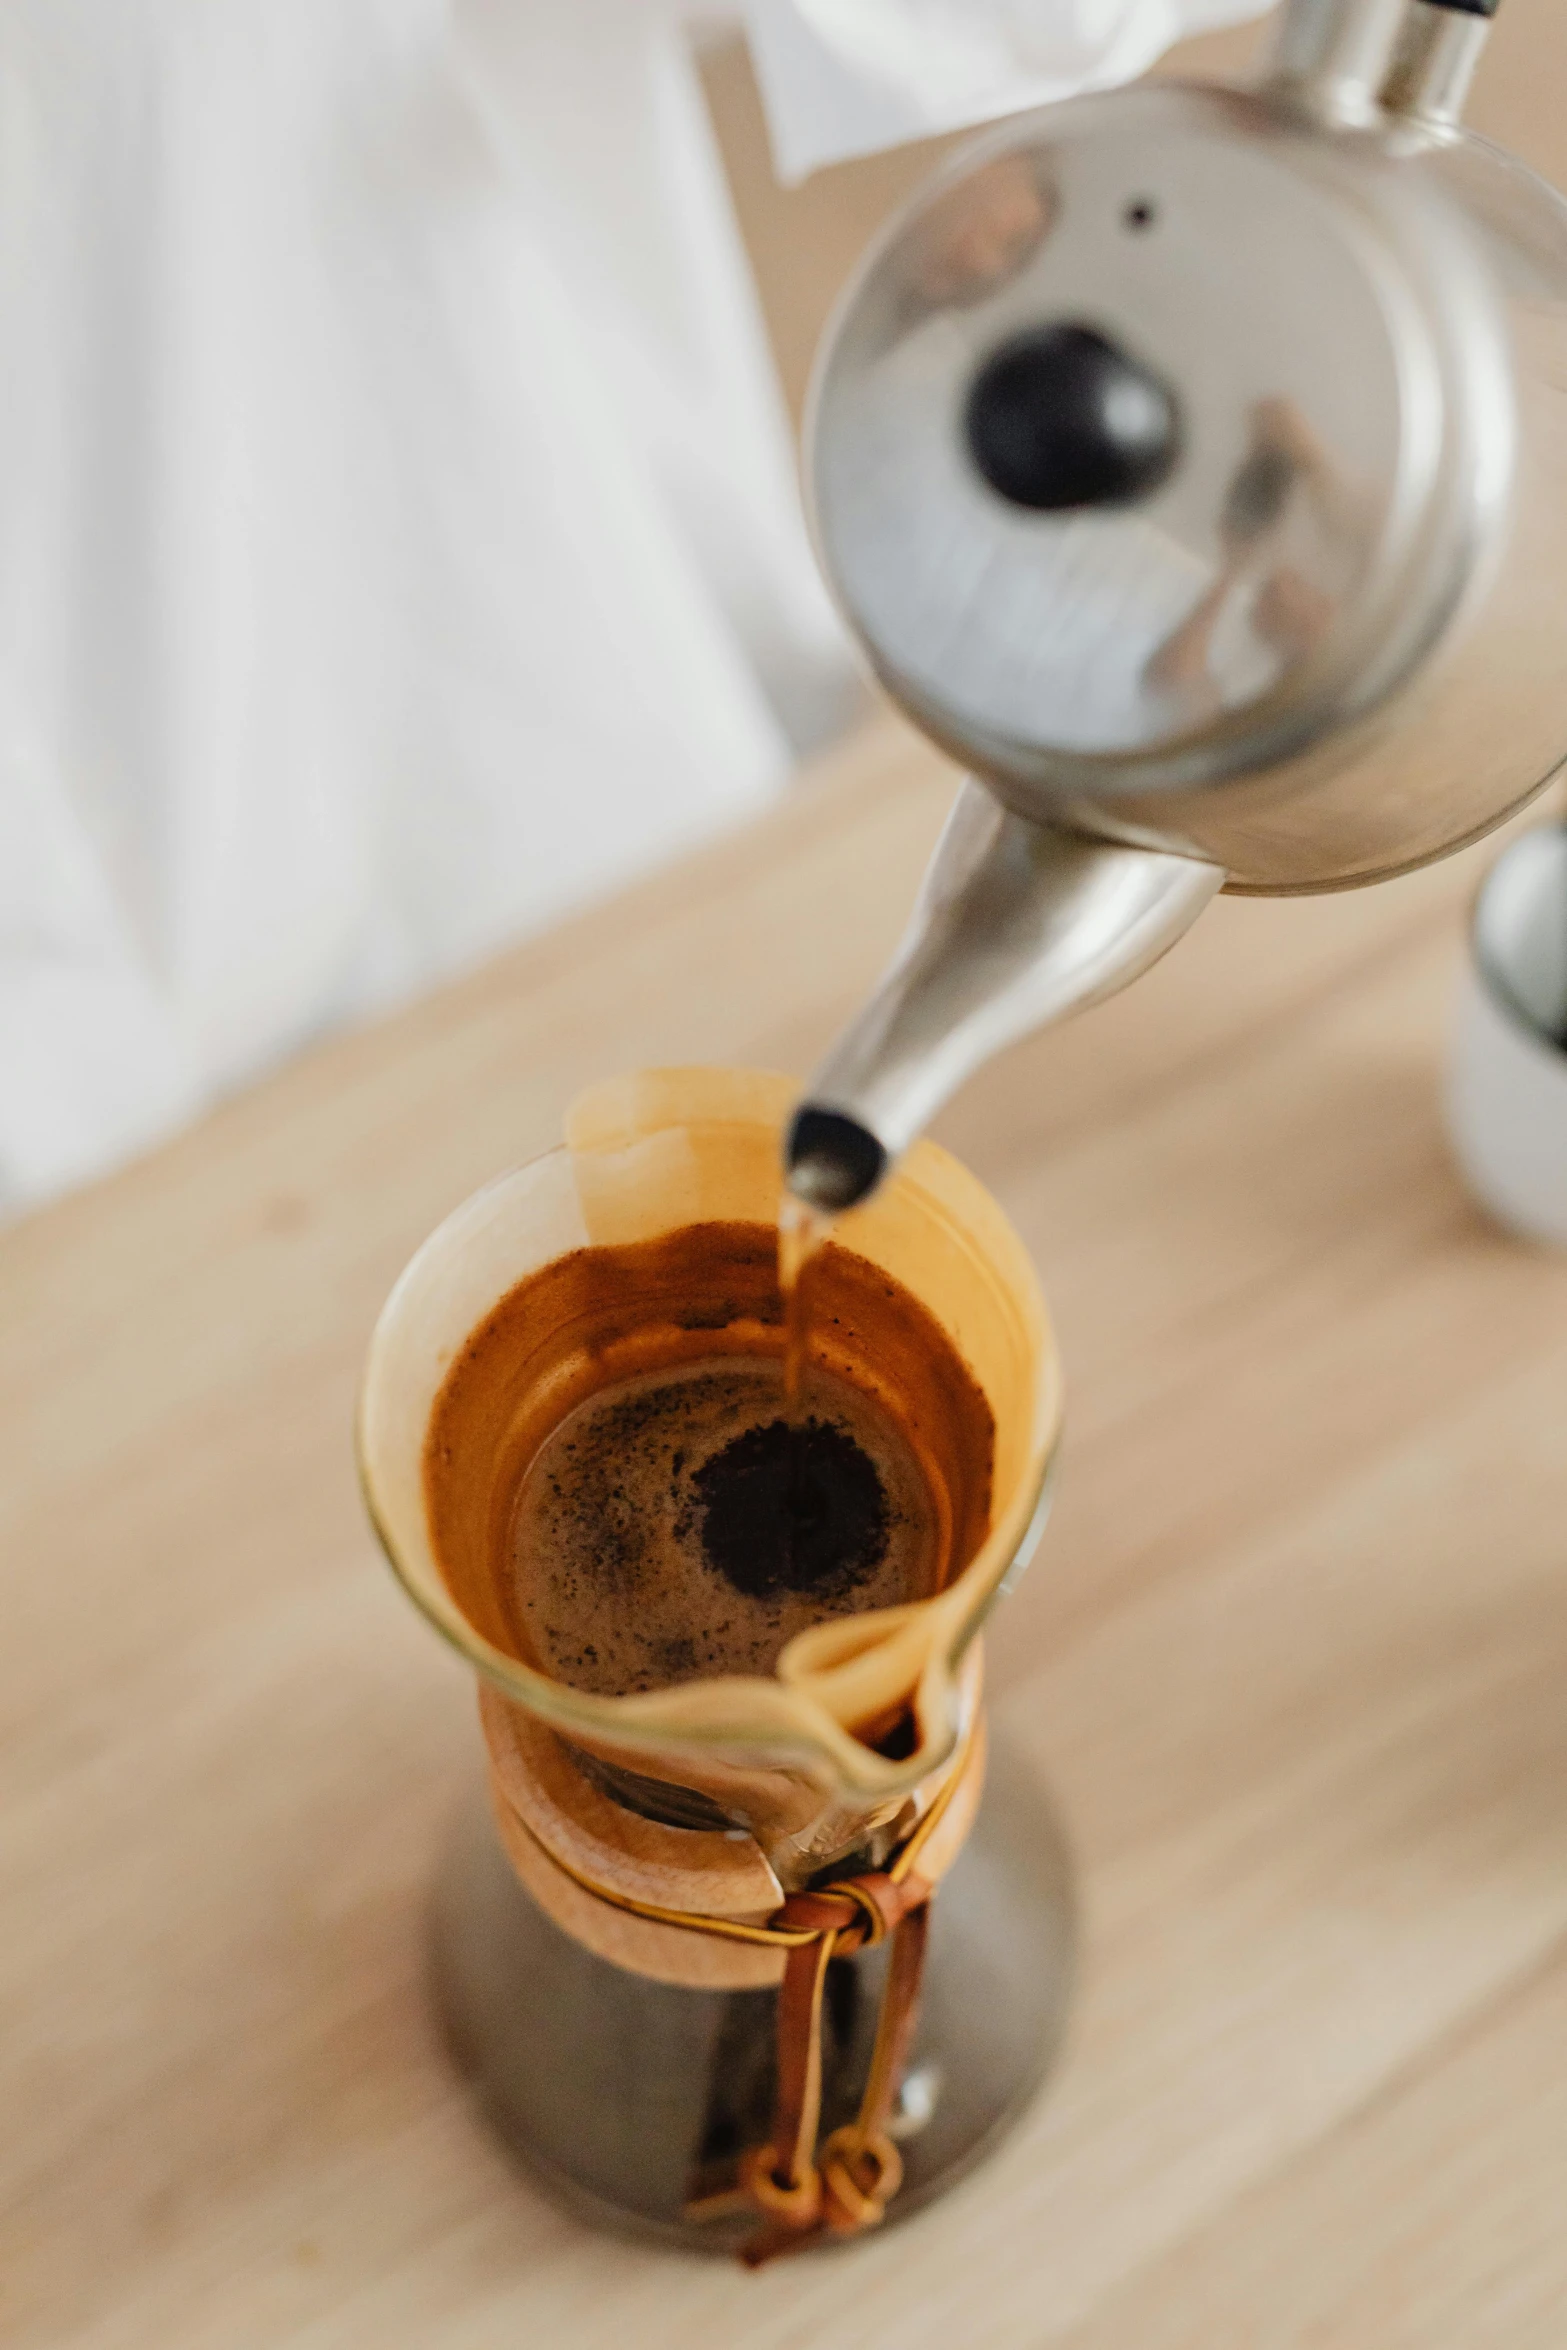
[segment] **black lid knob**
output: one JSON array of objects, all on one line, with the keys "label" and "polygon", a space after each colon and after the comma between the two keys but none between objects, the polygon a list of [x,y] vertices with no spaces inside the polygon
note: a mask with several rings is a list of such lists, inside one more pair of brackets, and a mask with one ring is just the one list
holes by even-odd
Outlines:
[{"label": "black lid knob", "polygon": [[1092,327],[1064,322],[1029,330],[1007,341],[984,363],[969,392],[965,421],[969,448],[984,478],[1000,495],[1021,506],[1046,511],[1129,503],[1150,493],[1167,478],[1181,449],[1180,416],[1174,395],[1157,376]]}]

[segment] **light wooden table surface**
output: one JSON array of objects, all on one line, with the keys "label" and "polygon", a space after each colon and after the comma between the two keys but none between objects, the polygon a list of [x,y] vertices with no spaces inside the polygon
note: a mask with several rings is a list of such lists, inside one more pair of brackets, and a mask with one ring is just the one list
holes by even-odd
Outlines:
[{"label": "light wooden table surface", "polygon": [[1086,1967],[1068,2054],[1045,2102],[984,2172],[904,2232],[754,2276],[589,2235],[511,2173],[437,2049],[422,1979],[425,1889],[478,1753],[472,1689],[391,1585],[362,1522],[348,1451],[356,1368],[383,1292],[426,1228],[481,1179],[555,1140],[566,1099],[595,1075],[663,1058],[806,1066],[897,930],[952,779],[888,722],[773,817],[390,1025],[311,1056],[150,1161],[0,1238],[0,1579],[0,2336],[11,2350],[247,2350],[254,2344],[670,2350],[1035,2350],[1561,2350],[1567,2323],[1567,1269],[1489,1231],[1460,1195],[1438,1132],[1437,1070],[1474,856],[1375,893],[1283,905],[1221,902],[1158,972],[1113,1004],[1016,1052],[971,1087],[945,1129],[1022,1225],[1056,1304],[1073,1392],[1059,1516],[990,1647],[1000,1709],[1052,1780],[1081,1858]]}]

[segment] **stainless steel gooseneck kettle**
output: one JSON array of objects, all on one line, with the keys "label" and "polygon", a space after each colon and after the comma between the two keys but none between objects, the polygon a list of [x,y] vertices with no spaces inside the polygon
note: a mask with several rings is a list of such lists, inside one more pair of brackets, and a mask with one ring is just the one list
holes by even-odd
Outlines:
[{"label": "stainless steel gooseneck kettle", "polygon": [[1265,78],[1254,90],[1147,84],[1018,118],[968,148],[892,223],[850,287],[823,350],[813,397],[808,461],[819,555],[847,619],[892,698],[970,770],[894,966],[814,1077],[789,1139],[792,1189],[829,1209],[863,1198],[951,1091],[987,1057],[1028,1030],[1108,995],[1149,966],[1220,889],[1292,894],[1368,883],[1445,854],[1504,819],[1567,757],[1567,204],[1519,163],[1460,128],[1458,117],[1496,0],[1288,0]]}]

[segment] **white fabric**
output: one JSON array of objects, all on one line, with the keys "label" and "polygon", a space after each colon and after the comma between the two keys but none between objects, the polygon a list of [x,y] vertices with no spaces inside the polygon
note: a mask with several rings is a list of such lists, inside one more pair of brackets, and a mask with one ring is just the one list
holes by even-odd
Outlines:
[{"label": "white fabric", "polygon": [[[766,797],[850,691],[848,658],[805,546],[784,422],[687,44],[684,0],[4,0],[0,48],[0,1205],[15,1206],[115,1162],[301,1040],[422,986]],[[1060,0],[996,9],[799,0],[798,18],[775,6],[753,20],[787,157],[864,145],[1031,96],[1048,77],[1123,69],[1183,24],[1237,11],[1230,0]],[[1035,39],[1054,17],[1074,29],[1059,52]],[[804,56],[836,78],[813,93],[798,78]]]},{"label": "white fabric", "polygon": [[1143,71],[1177,40],[1263,14],[1271,0],[746,0],[747,20],[764,94],[779,175],[791,182],[835,161],[1126,80]]},{"label": "white fabric", "polygon": [[847,659],[805,546],[784,422],[677,9],[625,0],[9,0],[0,22],[0,1198],[14,1204],[111,1163],[325,1024],[387,1003],[745,809],[776,787],[847,682]]}]

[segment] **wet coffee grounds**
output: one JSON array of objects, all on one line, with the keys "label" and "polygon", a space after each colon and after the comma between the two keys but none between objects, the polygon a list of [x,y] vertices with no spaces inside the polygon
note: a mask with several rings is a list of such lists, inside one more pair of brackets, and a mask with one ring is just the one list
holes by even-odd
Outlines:
[{"label": "wet coffee grounds", "polygon": [[512,1516],[513,1618],[530,1659],[575,1687],[624,1693],[729,1673],[766,1673],[793,1636],[833,1615],[904,1604],[935,1589],[939,1570],[939,1522],[921,1464],[900,1427],[870,1396],[817,1367],[808,1419],[792,1431],[783,1415],[781,1366],[763,1358],[715,1358],[602,1389],[562,1420],[527,1466]]},{"label": "wet coffee grounds", "polygon": [[706,1560],[739,1592],[755,1599],[782,1592],[836,1600],[864,1584],[887,1557],[891,1517],[883,1482],[872,1460],[844,1429],[814,1418],[796,1426],[781,1418],[741,1433],[708,1459],[691,1479],[701,1516],[701,1539]]}]

